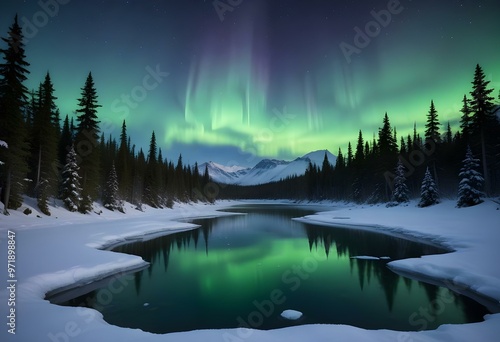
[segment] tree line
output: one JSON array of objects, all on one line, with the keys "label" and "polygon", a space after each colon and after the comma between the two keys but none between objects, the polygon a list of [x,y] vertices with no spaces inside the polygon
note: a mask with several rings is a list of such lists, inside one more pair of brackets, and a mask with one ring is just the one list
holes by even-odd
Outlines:
[{"label": "tree line", "polygon": [[500,125],[498,114],[500,107],[496,104],[484,72],[480,65],[476,65],[474,72],[471,91],[458,101],[462,103],[459,127],[454,133],[449,122],[444,125],[440,122],[437,108],[431,99],[422,136],[414,123],[413,134],[398,136],[396,127],[392,126],[387,112],[383,117],[381,126],[372,139],[366,139],[361,129],[354,144],[348,143],[347,152],[339,148],[335,165],[331,164],[326,155],[321,166],[310,163],[304,175],[290,177],[274,183],[251,186],[227,185],[221,188],[221,197],[226,198],[286,198],[302,200],[318,200],[329,199],[362,203],[388,203],[392,205],[406,202],[411,198],[420,198],[419,206],[426,206],[438,203],[440,197],[458,198],[457,206],[465,206],[480,203],[484,196],[492,196],[500,193]]},{"label": "tree line", "polygon": [[62,120],[55,102],[55,91],[49,72],[36,90],[29,91],[24,84],[29,74],[25,53],[22,30],[16,16],[6,38],[1,38],[7,47],[0,50],[3,60],[0,66],[0,197],[4,205],[4,214],[8,214],[8,209],[18,209],[22,204],[24,194],[37,198],[38,206],[43,213],[50,215],[49,202],[51,198],[60,198],[68,210],[86,213],[91,211],[94,201],[101,200],[107,209],[123,211],[123,201],[134,203],[140,209],[143,203],[157,208],[172,207],[174,201],[212,201],[216,198],[280,198],[317,200],[328,199],[367,203],[401,203],[420,196],[420,206],[436,204],[440,197],[459,197],[458,206],[478,204],[485,197],[500,193],[500,125],[492,92],[481,66],[476,65],[470,93],[463,96],[459,130],[453,133],[449,121],[443,131],[434,102],[431,99],[423,136],[414,124],[413,134],[399,137],[386,112],[378,132],[370,139],[360,130],[354,145],[349,142],[346,153],[339,148],[335,165],[331,164],[326,155],[321,166],[310,163],[304,175],[289,177],[278,182],[254,186],[216,185],[210,179],[207,167],[201,175],[197,163],[193,166],[184,165],[181,154],[176,162],[165,159],[157,145],[155,131],[152,132],[148,152],[136,148],[127,132],[126,121],[122,123],[119,139],[104,136],[99,127],[98,112],[100,106],[96,89],[91,72],[87,77],[82,88],[76,111],[76,120],[67,116]]},{"label": "tree line", "polygon": [[205,195],[203,189],[207,188],[209,182],[208,169],[201,175],[197,163],[193,167],[184,164],[180,155],[176,163],[165,159],[157,145],[153,130],[148,151],[136,150],[127,131],[126,122],[123,121],[119,141],[100,132],[98,116],[99,102],[96,88],[90,72],[82,88],[76,111],[76,121],[66,115],[61,125],[60,113],[55,103],[55,91],[49,72],[36,90],[29,91],[24,84],[29,74],[22,31],[16,16],[6,38],[1,38],[7,47],[0,50],[3,60],[0,67],[0,198],[4,205],[4,214],[8,214],[8,209],[17,209],[23,204],[23,194],[35,197],[39,208],[45,215],[50,215],[49,202],[51,198],[60,198],[68,210],[90,213],[94,201],[101,200],[107,209],[123,211],[123,202],[128,201],[137,205],[140,210],[142,203],[158,208],[172,206],[174,201],[213,201],[214,197]]}]

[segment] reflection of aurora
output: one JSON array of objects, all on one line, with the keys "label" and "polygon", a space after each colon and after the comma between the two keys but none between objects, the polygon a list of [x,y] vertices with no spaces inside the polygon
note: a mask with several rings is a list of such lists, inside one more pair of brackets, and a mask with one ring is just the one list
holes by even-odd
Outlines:
[{"label": "reflection of aurora", "polygon": [[[458,323],[480,320],[486,309],[447,290],[400,277],[385,266],[387,262],[350,258],[359,255],[388,256],[393,260],[443,252],[433,247],[370,232],[306,225],[289,219],[306,213],[274,210],[264,212],[249,208],[248,215],[196,220],[201,228],[146,241],[119,246],[116,251],[135,254],[150,262],[149,269],[136,273],[135,278],[124,291],[116,294],[111,302],[101,310],[108,322],[125,326],[136,327],[157,333],[205,328],[236,327],[236,317],[246,317],[256,309],[255,303],[268,299],[271,292],[277,288],[286,299],[283,306],[296,308],[305,313],[304,323],[346,323],[368,328],[417,329],[408,322],[408,317],[421,307],[432,309],[432,303],[442,297],[447,299],[446,308],[427,328],[434,328],[443,323]],[[77,305],[82,302],[99,309],[99,290],[72,302]],[[279,328],[286,324],[272,316],[265,320],[262,329]],[[142,310],[144,301],[149,303],[147,311]],[[276,317],[285,308],[277,307]],[[136,317],[139,309],[142,316]]]}]

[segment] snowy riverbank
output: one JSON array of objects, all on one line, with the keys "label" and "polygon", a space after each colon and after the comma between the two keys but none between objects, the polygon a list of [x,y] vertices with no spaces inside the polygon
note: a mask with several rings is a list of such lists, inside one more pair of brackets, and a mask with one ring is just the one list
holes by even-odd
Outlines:
[{"label": "snowy riverbank", "polygon": [[[326,341],[335,338],[345,341],[465,341],[480,339],[493,342],[500,334],[500,314],[488,315],[484,322],[461,325],[444,325],[435,331],[405,332],[382,330],[371,331],[343,325],[309,325],[271,331],[254,331],[242,329],[198,331],[161,335],[113,326],[106,323],[98,312],[88,309],[56,306],[43,299],[48,291],[105,277],[117,272],[143,267],[145,263],[140,257],[104,251],[99,248],[130,239],[148,239],[158,235],[193,228],[191,224],[175,221],[191,217],[224,215],[216,211],[237,202],[220,202],[215,205],[193,204],[176,205],[174,210],[158,210],[146,207],[144,212],[140,212],[127,205],[127,214],[116,213],[103,209],[101,214],[79,215],[54,207],[52,217],[36,218],[36,211],[28,217],[18,211],[7,217],[0,217],[1,268],[4,283],[0,292],[0,314],[4,319],[0,333],[1,341],[202,341]],[[457,289],[500,300],[500,270],[496,264],[500,257],[500,214],[499,205],[489,201],[473,208],[456,209],[453,202],[449,201],[432,207],[420,209],[413,203],[405,207],[335,205],[335,210],[323,212],[303,218],[311,223],[340,225],[345,227],[370,229],[427,240],[445,245],[456,251],[448,254],[396,261],[389,264],[395,271],[427,278],[431,277]],[[7,250],[8,241],[14,241],[15,253],[14,291],[8,290]],[[15,335],[8,332],[9,312],[12,295],[15,301]],[[119,291],[121,284],[114,284],[113,290]],[[13,238],[9,238],[8,230],[15,232]]]}]

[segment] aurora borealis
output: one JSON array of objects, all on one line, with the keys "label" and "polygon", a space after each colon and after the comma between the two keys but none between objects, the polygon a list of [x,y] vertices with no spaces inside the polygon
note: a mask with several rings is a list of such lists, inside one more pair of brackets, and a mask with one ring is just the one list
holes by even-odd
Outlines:
[{"label": "aurora borealis", "polygon": [[[500,86],[499,2],[495,0],[477,1],[385,1],[269,0],[101,1],[57,0],[27,1],[7,0],[0,3],[0,35],[4,38],[16,12],[25,31],[27,60],[31,62],[28,89],[36,88],[46,72],[50,71],[62,116],[72,115],[88,72],[92,71],[101,105],[99,115],[103,131],[118,138],[121,122],[126,119],[129,134],[137,146],[147,149],[151,131],[155,131],[164,156],[173,160],[181,153],[187,162],[214,160],[222,164],[254,165],[261,157],[292,159],[314,150],[326,148],[335,153],[340,146],[345,151],[348,141],[355,142],[359,128],[369,140],[377,130],[386,111],[399,134],[409,134],[415,121],[422,132],[430,101],[434,100],[441,124],[456,127],[463,95],[469,93],[475,64],[479,63],[485,71],[497,97]],[[366,27],[375,28],[368,44],[346,59],[341,48],[342,43],[354,44],[356,28],[364,32]],[[397,5],[402,9],[383,25],[366,25],[375,19],[373,14]]]}]

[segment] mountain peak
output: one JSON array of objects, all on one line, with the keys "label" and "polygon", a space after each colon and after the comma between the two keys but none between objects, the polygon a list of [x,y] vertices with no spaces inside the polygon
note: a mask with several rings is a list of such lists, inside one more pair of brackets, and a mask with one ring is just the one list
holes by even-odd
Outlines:
[{"label": "mountain peak", "polygon": [[325,153],[327,157],[330,164],[335,165],[337,157],[331,153],[331,152],[326,149],[324,150],[319,150],[310,152],[300,158],[307,159],[309,159],[312,163],[317,165],[320,166],[322,165],[325,155]]},{"label": "mountain peak", "polygon": [[238,166],[224,166],[211,161],[200,165],[199,167],[202,172],[207,164],[210,177],[216,182],[228,184],[251,185],[263,184],[277,181],[292,176],[299,176],[305,174],[307,168],[310,162],[320,166],[322,165],[326,153],[329,163],[335,166],[336,160],[336,156],[331,153],[327,150],[317,150],[309,153],[292,161],[288,161],[273,159],[263,159],[252,168],[245,168]]}]

